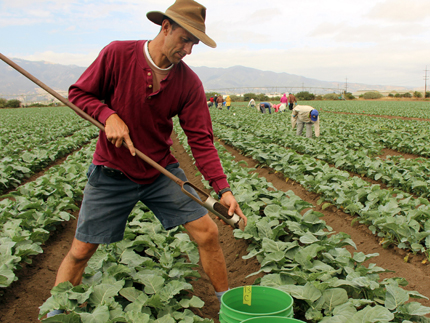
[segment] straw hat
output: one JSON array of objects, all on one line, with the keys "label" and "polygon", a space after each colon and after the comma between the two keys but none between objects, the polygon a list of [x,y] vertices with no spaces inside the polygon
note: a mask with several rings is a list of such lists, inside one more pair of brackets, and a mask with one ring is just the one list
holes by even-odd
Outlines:
[{"label": "straw hat", "polygon": [[205,34],[205,24],[206,8],[202,5],[192,0],[176,0],[174,4],[167,9],[165,13],[158,11],[151,11],[147,13],[147,18],[151,21],[158,25],[162,25],[163,18],[166,16],[174,21],[179,25],[201,41],[208,46],[214,48],[216,47],[216,43],[209,37]]}]

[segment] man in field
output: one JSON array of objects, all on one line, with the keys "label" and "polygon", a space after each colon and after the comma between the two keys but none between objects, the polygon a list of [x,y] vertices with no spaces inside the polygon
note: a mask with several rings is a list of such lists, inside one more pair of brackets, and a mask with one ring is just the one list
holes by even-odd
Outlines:
[{"label": "man in field", "polygon": [[268,102],[261,102],[259,106],[260,106],[260,112],[264,114],[265,112],[266,114],[266,109],[268,109],[270,115],[271,113],[272,103]]},{"label": "man in field", "polygon": [[289,93],[288,99],[289,105],[289,110],[293,110],[295,104],[296,106],[297,104],[297,98],[293,95],[295,94]]},{"label": "man in field", "polygon": [[312,127],[314,124],[315,128],[315,137],[319,137],[320,133],[319,120],[319,112],[311,106],[301,105],[297,105],[293,108],[291,118],[292,128],[294,128],[297,123],[297,130],[296,132],[297,136],[301,136],[305,124],[306,126],[306,138],[312,138],[312,132],[313,134]]},{"label": "man in field", "polygon": [[[89,260],[100,244],[108,244],[122,240],[128,215],[139,200],[151,209],[167,230],[182,224],[198,244],[202,265],[213,285],[218,298],[228,289],[227,272],[224,258],[219,242],[217,225],[209,216],[206,209],[180,191],[180,187],[139,158],[135,156],[135,147],[177,176],[185,181],[185,175],[170,150],[172,143],[170,137],[173,128],[172,117],[178,115],[182,127],[187,135],[198,168],[220,197],[221,203],[229,207],[229,214],[236,213],[247,222],[231,191],[214,145],[211,121],[204,91],[201,81],[182,60],[199,41],[211,47],[216,47],[216,43],[205,34],[205,22],[206,8],[193,0],[178,0],[164,12],[153,11],[147,13],[148,19],[161,27],[159,34],[151,41],[115,41],[105,47],[93,63],[69,90],[69,100],[106,126],[105,133],[100,133],[93,161],[89,168],[87,185],[85,189],[76,232],[71,248],[59,268],[55,284],[68,281],[75,285],[80,284],[83,272]],[[62,311],[53,311],[48,316],[56,315]],[[123,142],[127,144],[128,150],[123,146]]]}]

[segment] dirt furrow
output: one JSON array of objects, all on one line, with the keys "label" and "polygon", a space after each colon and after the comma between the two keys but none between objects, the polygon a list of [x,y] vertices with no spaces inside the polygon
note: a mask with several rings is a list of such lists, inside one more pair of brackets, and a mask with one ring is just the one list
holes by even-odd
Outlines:
[{"label": "dirt furrow", "polygon": [[[357,250],[349,248],[351,252],[360,251],[366,254],[378,253],[379,256],[368,261],[368,263],[374,263],[385,269],[394,272],[382,274],[380,278],[397,277],[403,277],[410,283],[405,289],[412,290],[416,290],[430,299],[430,270],[429,263],[422,263],[426,258],[422,255],[414,255],[410,254],[406,263],[404,259],[408,254],[405,250],[400,249],[396,247],[392,247],[385,249],[379,244],[379,240],[368,228],[368,227],[357,222],[352,226],[351,222],[356,218],[332,206],[322,211],[321,205],[317,205],[320,195],[306,191],[301,185],[291,180],[287,180],[281,173],[275,173],[272,169],[268,168],[257,168],[256,172],[261,176],[265,177],[269,181],[279,190],[286,191],[291,190],[303,200],[313,204],[316,210],[324,214],[323,220],[337,232],[344,232],[350,235],[352,239],[357,245]],[[250,167],[255,167],[259,164],[254,160],[248,157],[241,155],[239,151],[228,145],[224,144],[224,147],[234,156],[236,161],[245,160]],[[430,300],[416,300],[425,306],[430,306]]]},{"label": "dirt furrow", "polygon": [[[324,219],[335,231],[348,233],[357,245],[358,250],[368,254],[377,252],[381,255],[369,261],[394,272],[381,275],[383,277],[393,277],[397,276],[405,278],[409,283],[408,289],[415,290],[430,298],[430,277],[428,264],[422,264],[423,257],[410,255],[407,264],[403,259],[407,255],[405,251],[395,248],[383,249],[379,244],[378,238],[371,233],[367,227],[358,223],[351,227],[351,221],[355,218],[333,207],[323,210],[315,203],[320,197],[316,194],[308,192],[299,185],[268,168],[257,168],[256,172],[271,182],[279,190],[287,191],[291,190],[302,199],[315,205],[315,209],[324,214]],[[44,253],[34,258],[32,265],[25,265],[23,269],[17,273],[19,280],[10,287],[4,290],[4,294],[0,299],[0,322],[38,322],[38,308],[48,298],[55,279],[56,271],[69,247],[74,235],[76,220],[61,225],[44,246]],[[237,240],[233,237],[230,227],[221,224],[216,220],[220,233],[220,241],[226,258],[230,287],[240,286],[253,283],[256,277],[246,278],[247,275],[259,270],[259,264],[255,259],[243,260],[241,256],[246,255],[247,242],[241,240]],[[212,318],[218,323],[217,315],[219,307],[213,288],[205,274],[199,269],[202,277],[193,282],[194,294],[202,298],[206,303],[204,308],[195,311],[203,317]],[[189,180],[195,185],[204,190],[200,177],[195,176],[196,169],[190,158],[174,135],[172,152],[179,161]],[[231,147],[225,145],[226,149],[238,160],[245,160],[251,168],[258,164],[252,159],[242,155]],[[426,306],[430,306],[430,301],[424,300],[420,302]]]},{"label": "dirt furrow", "polygon": [[[57,270],[62,260],[68,251],[73,238],[76,225],[76,220],[72,220],[60,224],[43,247],[44,253],[33,257],[33,264],[24,264],[23,269],[16,272],[18,280],[10,286],[2,291],[4,295],[0,297],[0,322],[10,323],[15,322],[29,323],[34,322],[38,322],[39,307],[50,297],[50,291],[54,284]],[[78,210],[72,214],[78,217]]]}]

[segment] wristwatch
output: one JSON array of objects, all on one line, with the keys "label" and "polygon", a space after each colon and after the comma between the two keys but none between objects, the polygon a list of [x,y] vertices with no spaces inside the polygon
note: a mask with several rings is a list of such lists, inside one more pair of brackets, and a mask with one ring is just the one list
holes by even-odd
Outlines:
[{"label": "wristwatch", "polygon": [[232,190],[228,187],[223,189],[222,189],[218,192],[218,196],[220,200],[221,198],[224,193],[229,191],[232,192]]}]

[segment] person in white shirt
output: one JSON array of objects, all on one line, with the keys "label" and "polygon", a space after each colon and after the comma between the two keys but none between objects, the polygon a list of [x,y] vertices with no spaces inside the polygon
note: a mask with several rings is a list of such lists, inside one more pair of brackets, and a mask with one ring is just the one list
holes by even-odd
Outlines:
[{"label": "person in white shirt", "polygon": [[297,123],[297,129],[296,134],[300,137],[303,131],[304,125],[306,125],[306,138],[312,138],[312,127],[314,124],[315,136],[319,137],[320,133],[319,120],[319,112],[314,108],[310,106],[304,105],[297,105],[293,108],[291,118],[292,128],[294,128]]}]

